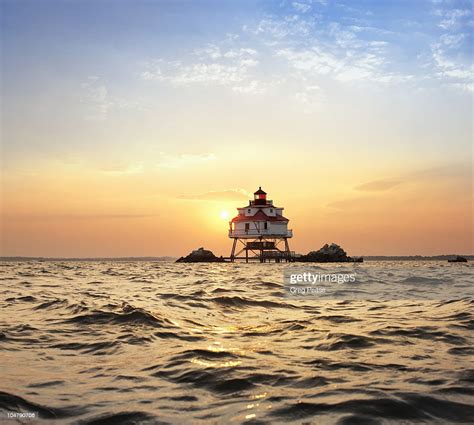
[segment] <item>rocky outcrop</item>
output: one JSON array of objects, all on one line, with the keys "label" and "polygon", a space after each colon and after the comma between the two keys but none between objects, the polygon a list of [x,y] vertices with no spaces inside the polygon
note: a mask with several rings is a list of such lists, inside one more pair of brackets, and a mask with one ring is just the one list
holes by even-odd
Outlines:
[{"label": "rocky outcrop", "polygon": [[463,263],[468,261],[467,259],[461,256],[456,256],[456,258],[454,259],[449,259],[448,262],[463,262]]},{"label": "rocky outcrop", "polygon": [[223,262],[225,261],[223,257],[216,257],[211,250],[206,250],[202,247],[192,251],[188,256],[179,258],[176,262],[194,263],[201,262]]},{"label": "rocky outcrop", "polygon": [[361,262],[364,260],[361,258],[350,258],[347,254],[338,244],[332,243],[331,245],[325,244],[322,248],[317,251],[312,251],[305,255],[300,256],[295,259],[296,261],[305,262]]}]

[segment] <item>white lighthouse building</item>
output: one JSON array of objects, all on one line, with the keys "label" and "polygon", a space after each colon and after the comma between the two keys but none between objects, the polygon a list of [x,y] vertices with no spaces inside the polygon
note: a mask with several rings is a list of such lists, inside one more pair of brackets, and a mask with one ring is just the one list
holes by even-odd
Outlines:
[{"label": "white lighthouse building", "polygon": [[[289,220],[283,216],[283,208],[274,206],[272,200],[267,200],[267,194],[260,187],[254,194],[254,200],[250,200],[248,205],[241,208],[237,208],[239,214],[230,221],[229,237],[233,239],[233,243],[230,260],[244,259],[248,262],[249,258],[258,259],[262,262],[269,261],[273,259],[278,262],[282,260],[286,261],[290,261],[293,256],[289,248],[288,239],[292,237],[292,230],[287,229]],[[241,243],[240,250],[237,251],[237,245]],[[249,251],[254,255],[249,257]],[[239,257],[241,254],[246,256]]]}]

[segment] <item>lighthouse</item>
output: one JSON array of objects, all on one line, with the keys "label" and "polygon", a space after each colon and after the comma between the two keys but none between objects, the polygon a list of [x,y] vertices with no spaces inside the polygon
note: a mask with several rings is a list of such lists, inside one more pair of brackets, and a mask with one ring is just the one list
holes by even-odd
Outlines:
[{"label": "lighthouse", "polygon": [[293,257],[293,253],[289,249],[288,239],[292,237],[292,230],[287,229],[289,220],[283,216],[283,208],[273,205],[273,201],[267,199],[267,193],[260,187],[254,194],[254,199],[249,201],[248,205],[237,209],[239,214],[229,222],[229,238],[233,239],[232,249],[230,259],[233,262],[239,259],[243,259],[247,262],[251,259],[257,259],[263,262],[274,260],[277,262],[284,261],[291,261]]}]

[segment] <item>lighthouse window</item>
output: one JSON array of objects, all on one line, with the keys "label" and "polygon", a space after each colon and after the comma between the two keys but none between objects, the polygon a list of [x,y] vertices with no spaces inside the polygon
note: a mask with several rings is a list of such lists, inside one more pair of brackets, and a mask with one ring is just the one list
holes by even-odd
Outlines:
[{"label": "lighthouse window", "polygon": [[267,230],[268,226],[267,222],[265,222],[264,225],[264,229]]},{"label": "lighthouse window", "polygon": [[273,213],[273,209],[270,209],[270,213]]},{"label": "lighthouse window", "polygon": [[249,230],[249,223],[245,223],[245,231],[248,232]]},{"label": "lighthouse window", "polygon": [[248,213],[251,213],[251,209],[248,209]]}]

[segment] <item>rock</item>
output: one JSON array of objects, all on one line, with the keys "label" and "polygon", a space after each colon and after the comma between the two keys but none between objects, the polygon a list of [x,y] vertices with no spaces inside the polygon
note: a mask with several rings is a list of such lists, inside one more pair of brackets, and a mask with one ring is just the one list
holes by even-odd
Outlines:
[{"label": "rock", "polygon": [[206,250],[202,247],[196,250],[192,251],[188,256],[179,258],[176,262],[184,262],[188,263],[203,262],[223,262],[225,261],[223,257],[216,257],[211,250]]},{"label": "rock", "polygon": [[463,257],[459,256],[455,256],[457,257],[454,259],[449,259],[448,262],[467,262],[467,259]]},{"label": "rock", "polygon": [[322,248],[317,251],[312,251],[305,255],[303,255],[297,258],[296,261],[307,262],[363,262],[363,258],[350,258],[347,254],[338,244],[332,243],[331,245],[325,244]]}]

